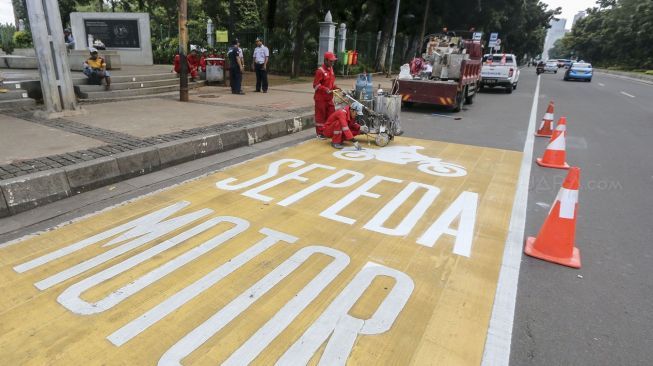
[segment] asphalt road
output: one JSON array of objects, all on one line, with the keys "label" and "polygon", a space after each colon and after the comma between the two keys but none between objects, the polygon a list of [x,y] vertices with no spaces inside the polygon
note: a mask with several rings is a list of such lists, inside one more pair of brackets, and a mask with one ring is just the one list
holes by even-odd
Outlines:
[{"label": "asphalt road", "polygon": [[[510,365],[650,365],[653,359],[653,255],[650,245],[653,237],[653,114],[653,86],[596,73],[592,82],[565,82],[559,74],[542,74],[537,115],[538,126],[550,99],[555,101],[555,117],[566,116],[568,121],[567,162],[582,169],[576,242],[581,254],[582,268],[577,270],[522,256],[510,357]],[[523,151],[532,101],[537,79],[532,68],[522,69],[518,89],[511,95],[492,90],[478,95],[473,105],[466,106],[459,120],[435,116],[431,113],[458,116],[427,106],[418,106],[401,112],[407,136]],[[533,165],[530,178],[525,235],[536,236],[567,172]],[[533,157],[541,156],[549,139],[535,138]]]},{"label": "asphalt road", "polygon": [[[555,117],[566,116],[568,121],[567,162],[582,169],[578,223],[576,233],[576,245],[580,250],[583,267],[577,270],[522,256],[520,269],[510,356],[510,365],[650,365],[653,355],[653,258],[650,246],[653,236],[653,150],[650,143],[653,136],[653,85],[596,74],[592,82],[564,82],[560,73],[541,75],[536,117],[538,125],[550,100],[555,100]],[[457,114],[427,106],[417,106],[401,111],[406,136],[518,151],[523,151],[537,82],[533,67],[522,70],[518,88],[510,96],[499,89],[480,93],[472,104]],[[19,230],[0,236],[0,243],[53,226],[115,204],[296,143],[294,135],[287,138],[237,150],[217,160],[213,157],[189,163],[115,185],[115,189],[93,191],[22,214]],[[545,169],[533,164],[529,184],[525,235],[536,235],[567,171]],[[548,139],[536,138],[532,155],[541,156]],[[300,138],[311,138],[311,131],[306,131]],[[462,119],[434,116],[433,113]]]}]

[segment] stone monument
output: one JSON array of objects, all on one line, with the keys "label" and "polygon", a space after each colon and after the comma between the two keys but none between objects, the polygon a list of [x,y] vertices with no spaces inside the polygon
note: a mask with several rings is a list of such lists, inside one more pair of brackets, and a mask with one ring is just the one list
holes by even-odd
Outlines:
[{"label": "stone monument", "polygon": [[317,64],[318,66],[322,64],[324,59],[324,53],[334,51],[335,31],[335,26],[336,24],[332,21],[332,17],[330,11],[328,11],[325,17],[324,22],[319,22],[320,29],[319,42],[319,48]]},{"label": "stone monument", "polygon": [[214,30],[214,25],[211,19],[208,19],[207,24],[207,42],[210,47],[214,47],[215,44],[214,39],[214,34],[215,28]]},{"label": "stone monument", "polygon": [[[153,61],[150,28],[150,18],[148,13],[123,13],[101,12],[96,13],[88,12],[74,12],[70,14],[72,32],[74,37],[77,41],[75,45],[75,50],[88,50],[89,46],[94,46],[102,53],[102,47],[98,42],[99,40],[106,50],[115,51],[120,57],[121,63],[125,65],[152,65]],[[92,38],[96,45],[88,44]]]},{"label": "stone monument", "polygon": [[339,55],[343,52],[345,51],[346,45],[346,35],[347,31],[346,24],[342,23],[341,23],[339,27],[338,37],[338,41],[337,54]]}]

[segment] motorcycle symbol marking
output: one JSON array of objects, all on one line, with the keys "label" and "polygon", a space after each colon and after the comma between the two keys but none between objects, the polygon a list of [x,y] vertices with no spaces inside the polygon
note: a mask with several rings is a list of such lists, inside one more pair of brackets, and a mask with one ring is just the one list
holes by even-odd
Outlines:
[{"label": "motorcycle symbol marking", "polygon": [[401,165],[406,165],[410,163],[417,163],[419,170],[425,173],[433,175],[449,177],[461,177],[466,175],[467,173],[464,167],[457,164],[446,162],[439,158],[430,157],[421,154],[417,151],[425,148],[418,146],[391,146],[378,149],[366,149],[358,151],[346,150],[340,150],[333,153],[334,156],[340,159],[355,161],[366,161],[375,159],[381,161]]}]

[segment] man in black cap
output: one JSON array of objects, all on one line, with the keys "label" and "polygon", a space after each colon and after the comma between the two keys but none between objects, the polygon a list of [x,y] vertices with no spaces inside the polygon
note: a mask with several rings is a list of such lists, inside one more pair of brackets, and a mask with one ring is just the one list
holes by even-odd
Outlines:
[{"label": "man in black cap", "polygon": [[268,88],[267,67],[269,59],[269,49],[265,46],[264,46],[261,38],[256,38],[256,47],[253,53],[253,65],[252,67],[256,74],[256,92],[261,92],[262,88],[263,93],[267,93]]},{"label": "man in black cap", "polygon": [[231,89],[233,94],[245,94],[242,90],[241,83],[242,85],[242,74],[244,70],[243,55],[242,49],[239,46],[239,41],[235,39],[231,41],[231,46],[227,54],[229,60],[230,66],[230,83]]},{"label": "man in black cap", "polygon": [[75,45],[75,40],[69,28],[65,28],[67,29],[64,29],[64,36],[66,47],[66,48],[70,50],[74,49]]}]

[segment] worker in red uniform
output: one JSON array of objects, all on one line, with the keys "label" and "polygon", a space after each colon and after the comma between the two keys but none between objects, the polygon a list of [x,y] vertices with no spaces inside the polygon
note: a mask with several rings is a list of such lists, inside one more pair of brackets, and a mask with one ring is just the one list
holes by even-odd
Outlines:
[{"label": "worker in red uniform", "polygon": [[327,51],[324,55],[324,63],[316,70],[313,85],[315,92],[314,96],[315,106],[315,127],[318,138],[325,139],[324,131],[324,126],[329,116],[335,112],[335,107],[333,99],[333,91],[339,89],[335,84],[335,76],[333,66],[337,59],[334,53]]},{"label": "worker in red uniform", "polygon": [[355,140],[355,136],[361,133],[366,133],[370,130],[366,126],[362,126],[356,123],[356,116],[363,115],[363,108],[362,104],[358,102],[351,103],[351,105],[337,111],[330,115],[323,129],[324,136],[332,138],[332,146],[337,149],[343,149],[342,141],[352,141],[357,150],[361,149],[359,143]]},{"label": "worker in red uniform", "polygon": [[[181,61],[180,63],[181,58],[178,52],[174,57],[173,62],[173,71],[178,74],[182,73],[181,72]],[[193,80],[198,77],[197,68],[193,69],[190,63],[189,57],[187,57],[187,68],[188,72],[191,76],[191,81],[195,81]]]},{"label": "worker in red uniform", "polygon": [[191,81],[195,81],[193,80],[199,77],[198,76],[200,68],[200,61],[201,59],[197,49],[192,49],[190,54],[187,59],[190,66]]}]

